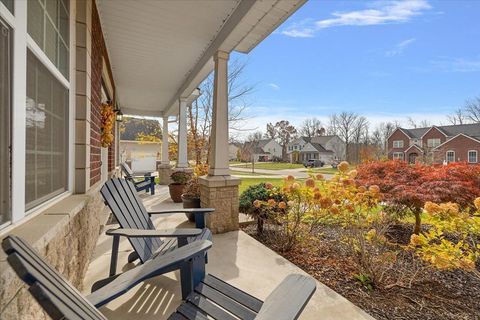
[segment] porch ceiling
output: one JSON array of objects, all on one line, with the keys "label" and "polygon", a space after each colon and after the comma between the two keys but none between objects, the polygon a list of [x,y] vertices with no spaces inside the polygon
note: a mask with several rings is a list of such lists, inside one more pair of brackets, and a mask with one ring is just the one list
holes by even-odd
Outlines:
[{"label": "porch ceiling", "polygon": [[178,113],[178,98],[188,97],[213,68],[213,53],[218,50],[229,52],[235,50],[246,54],[251,50],[307,0],[267,0],[261,1],[237,0],[158,1],[152,0],[97,0],[97,5],[111,63],[119,101],[125,114],[153,116],[172,115]]}]

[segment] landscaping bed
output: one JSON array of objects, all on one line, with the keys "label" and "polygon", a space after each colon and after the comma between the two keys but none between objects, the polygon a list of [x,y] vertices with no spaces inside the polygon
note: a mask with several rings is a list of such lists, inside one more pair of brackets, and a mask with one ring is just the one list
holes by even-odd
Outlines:
[{"label": "landscaping bed", "polygon": [[[299,245],[287,252],[282,252],[276,240],[275,226],[267,225],[262,236],[257,235],[255,225],[250,225],[243,228],[245,232],[283,256],[290,261],[364,310],[377,319],[480,319],[480,279],[470,273],[459,269],[451,271],[439,271],[428,266],[419,259],[406,254],[398,257],[400,265],[407,269],[415,269],[417,273],[413,279],[407,279],[406,283],[394,285],[388,288],[374,288],[369,290],[360,282],[355,279],[357,271],[350,252],[340,245],[344,232],[342,228],[334,226],[324,226],[313,234],[314,241],[309,241],[304,245]],[[412,225],[398,224],[391,227],[388,233],[390,241],[404,244],[409,242]],[[390,270],[391,277],[396,277],[397,270]],[[411,287],[407,280],[412,280]],[[480,269],[477,261],[477,269]]]},{"label": "landscaping bed", "polygon": [[292,175],[282,180],[250,185],[240,196],[240,211],[255,217],[256,223],[245,227],[245,231],[348,299],[378,319],[480,319],[480,167],[462,163],[437,166],[418,164],[412,166],[402,161],[368,162],[352,170],[346,161],[339,164],[337,173],[327,180],[321,173],[299,182]]}]

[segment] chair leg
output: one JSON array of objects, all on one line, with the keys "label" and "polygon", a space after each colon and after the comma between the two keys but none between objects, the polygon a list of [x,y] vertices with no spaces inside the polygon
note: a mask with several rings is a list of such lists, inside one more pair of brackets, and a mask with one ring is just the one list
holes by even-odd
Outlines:
[{"label": "chair leg", "polygon": [[190,260],[182,264],[180,268],[181,285],[182,295],[182,300],[186,300],[189,294],[194,291],[194,289],[205,277],[205,258],[203,254],[198,254]]},{"label": "chair leg", "polygon": [[109,277],[114,276],[116,273],[116,269],[118,258],[119,241],[120,236],[116,235],[113,237],[112,250],[111,259]]}]

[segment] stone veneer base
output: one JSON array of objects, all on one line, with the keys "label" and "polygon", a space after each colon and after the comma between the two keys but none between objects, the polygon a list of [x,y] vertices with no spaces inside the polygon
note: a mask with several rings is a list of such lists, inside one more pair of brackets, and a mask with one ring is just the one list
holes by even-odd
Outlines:
[{"label": "stone veneer base", "polygon": [[172,166],[169,164],[159,164],[157,168],[159,179],[159,185],[167,185],[171,183],[170,174],[171,176],[172,170]]},{"label": "stone veneer base", "polygon": [[239,228],[239,185],[241,181],[240,179],[229,176],[204,176],[199,178],[201,198],[201,207],[215,208],[215,212],[211,214],[207,215],[207,227],[214,233],[223,233],[240,229]]},{"label": "stone veneer base", "polygon": [[[101,184],[99,183],[86,194],[69,196],[48,208],[43,212],[8,232],[23,238],[37,250],[46,260],[52,266],[67,278],[71,284],[81,291],[84,277],[95,248],[98,237],[108,217],[108,212],[105,208],[99,192]],[[28,287],[17,276],[7,263],[5,253],[0,249],[0,319],[50,319],[28,291]],[[2,234],[0,238],[4,238],[8,234]]]}]

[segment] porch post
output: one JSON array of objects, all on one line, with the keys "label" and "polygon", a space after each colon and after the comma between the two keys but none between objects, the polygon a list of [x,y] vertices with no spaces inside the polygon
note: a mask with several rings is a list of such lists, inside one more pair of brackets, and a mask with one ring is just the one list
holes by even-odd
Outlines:
[{"label": "porch post", "polygon": [[162,139],[162,148],[161,163],[158,167],[159,183],[161,185],[168,185],[170,182],[171,167],[169,157],[169,144],[168,140],[169,136],[168,129],[168,116],[163,116]]},{"label": "porch post", "polygon": [[168,165],[170,164],[169,157],[169,144],[168,140],[169,136],[168,129],[168,116],[164,116],[163,118],[162,137],[162,147],[161,164],[164,165]]},{"label": "porch post", "polygon": [[230,176],[228,157],[228,70],[227,70],[229,55],[227,52],[217,51],[214,56],[215,67],[214,70],[214,81],[212,126],[210,138],[209,163],[209,174],[199,179],[201,198],[201,206],[206,207],[215,208],[215,212],[207,216],[207,226],[215,233],[222,233],[239,229],[239,203],[238,186],[240,183],[240,179]]},{"label": "porch post", "polygon": [[179,103],[179,113],[178,136],[178,153],[177,168],[181,169],[188,168],[187,151],[187,121],[186,116],[187,98],[180,98]]}]

